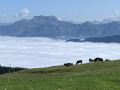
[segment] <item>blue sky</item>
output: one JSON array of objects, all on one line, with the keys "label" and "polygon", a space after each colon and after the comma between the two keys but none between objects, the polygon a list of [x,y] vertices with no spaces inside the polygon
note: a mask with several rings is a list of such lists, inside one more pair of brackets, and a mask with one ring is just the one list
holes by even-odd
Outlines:
[{"label": "blue sky", "polygon": [[25,18],[29,19],[33,17],[34,16],[44,15],[47,16],[52,15],[58,17],[59,19],[66,20],[84,21],[87,20],[99,20],[105,18],[119,17],[120,15],[120,0],[0,0],[0,22],[10,22]]}]

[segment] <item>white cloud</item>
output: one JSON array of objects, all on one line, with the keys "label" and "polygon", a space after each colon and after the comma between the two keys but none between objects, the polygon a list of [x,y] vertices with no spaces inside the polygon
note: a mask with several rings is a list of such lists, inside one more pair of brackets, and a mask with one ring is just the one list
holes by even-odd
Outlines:
[{"label": "white cloud", "polygon": [[22,10],[21,10],[19,14],[19,16],[24,17],[25,17],[31,12],[26,8]]},{"label": "white cloud", "polygon": [[96,24],[103,23],[107,23],[115,21],[120,21],[120,12],[117,10],[114,11],[112,16],[106,17],[104,18],[91,20],[92,23],[98,23]]},{"label": "white cloud", "polygon": [[8,15],[6,14],[2,15],[5,17],[8,17]]},{"label": "white cloud", "polygon": [[18,18],[23,18],[27,16],[29,16],[27,15],[31,12],[26,8],[22,9],[19,13],[10,13],[10,15],[15,17]]},{"label": "white cloud", "polygon": [[120,15],[120,12],[116,10],[115,9],[114,13],[116,16]]},{"label": "white cloud", "polygon": [[20,11],[15,13],[3,14],[2,21],[3,22],[14,22],[21,19],[26,18],[30,12],[31,11],[26,8],[25,8],[21,10]]},{"label": "white cloud", "polygon": [[15,18],[19,17],[19,14],[17,13],[10,13],[10,16]]}]

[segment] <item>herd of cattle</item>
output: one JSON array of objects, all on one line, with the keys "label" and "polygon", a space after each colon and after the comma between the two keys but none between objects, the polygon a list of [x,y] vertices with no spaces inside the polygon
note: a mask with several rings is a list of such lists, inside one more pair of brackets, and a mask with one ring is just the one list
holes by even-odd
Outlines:
[{"label": "herd of cattle", "polygon": [[[89,61],[89,63],[94,62],[103,61],[103,59],[98,57],[94,59],[90,58]],[[69,66],[73,65],[73,63],[64,63],[64,66]],[[78,60],[76,63],[76,65],[80,63],[82,64],[82,60]],[[110,61],[112,60],[106,59],[104,60],[106,61]]]}]

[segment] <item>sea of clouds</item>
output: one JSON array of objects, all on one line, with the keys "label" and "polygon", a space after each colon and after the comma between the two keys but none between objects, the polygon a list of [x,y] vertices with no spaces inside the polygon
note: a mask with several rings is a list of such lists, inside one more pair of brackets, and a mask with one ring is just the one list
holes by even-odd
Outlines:
[{"label": "sea of clouds", "polygon": [[0,37],[0,64],[3,66],[7,66],[11,65],[11,67],[18,67],[33,68],[50,67],[48,66],[62,65],[65,63],[66,63],[70,62],[75,64],[77,60],[81,59],[82,61],[83,59],[83,63],[88,63],[90,57],[91,58],[101,57],[104,59],[111,59],[115,60],[116,59],[120,59],[120,44],[114,43],[94,43],[86,42],[82,43],[74,42],[66,42],[62,40],[55,40],[48,38],[44,38],[36,37],[32,38],[14,37]]}]

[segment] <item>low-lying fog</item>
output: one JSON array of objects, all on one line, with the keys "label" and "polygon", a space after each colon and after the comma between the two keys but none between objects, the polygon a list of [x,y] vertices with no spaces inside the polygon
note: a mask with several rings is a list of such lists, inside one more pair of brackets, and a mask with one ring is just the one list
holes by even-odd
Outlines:
[{"label": "low-lying fog", "polygon": [[65,42],[61,40],[55,40],[47,38],[28,38],[4,37],[0,37],[0,64],[3,66],[9,66],[10,63],[11,65],[11,67],[20,67],[35,68],[46,67],[58,65],[62,65],[65,63],[66,63],[70,62],[75,64],[77,60],[82,59],[83,61],[83,63],[88,63],[89,58],[101,57],[104,59],[114,59],[112,60],[119,59],[120,57],[120,44],[112,43],[111,44],[105,43],[93,43],[87,42],[83,43],[69,42]]}]

